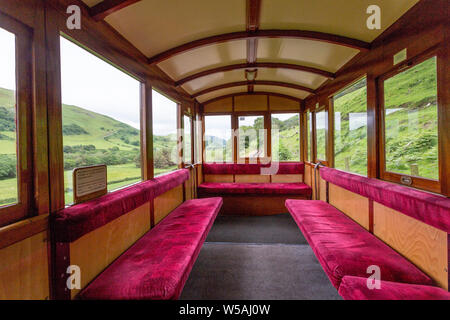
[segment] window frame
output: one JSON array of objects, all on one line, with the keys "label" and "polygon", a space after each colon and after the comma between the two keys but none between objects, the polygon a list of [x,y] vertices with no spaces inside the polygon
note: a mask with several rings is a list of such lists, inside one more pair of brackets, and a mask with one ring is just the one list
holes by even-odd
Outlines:
[{"label": "window frame", "polygon": [[[314,152],[314,159],[315,163],[319,163],[320,161],[324,166],[329,166],[329,159],[328,161],[329,156],[328,152],[329,146],[329,120],[329,108],[330,107],[325,104],[323,105],[319,105],[315,110],[310,112],[313,114],[312,119],[314,123],[314,128],[313,126],[314,134],[314,147],[315,145]],[[327,159],[320,159],[318,158],[317,135],[317,113],[319,113],[320,112],[324,112],[325,114],[325,155]]]},{"label": "window frame", "polygon": [[[145,181],[145,171],[144,166],[146,166],[145,160],[147,162],[148,157],[143,155],[145,154],[147,149],[146,142],[144,138],[147,134],[146,121],[143,120],[146,115],[146,106],[146,95],[142,92],[146,90],[146,84],[143,80],[119,66],[100,53],[89,47],[82,42],[68,34],[63,32],[59,32],[58,42],[63,38],[81,49],[103,61],[119,71],[139,82],[140,89],[139,90],[139,118],[140,130],[139,139],[140,143],[139,148],[140,152],[141,174],[141,180],[118,188],[107,192],[107,194],[112,193],[141,182]],[[62,118],[63,112],[62,107],[63,103],[61,94],[61,140],[61,146],[65,145],[64,144],[62,129]],[[78,203],[66,203],[65,191],[63,191],[62,196],[65,207],[70,207]],[[63,171],[62,184],[65,185],[65,180],[64,169]],[[62,58],[59,52],[59,64]],[[65,157],[62,149],[62,159]]]},{"label": "window frame", "polygon": [[[440,114],[439,91],[439,53],[437,49],[433,49],[429,51],[409,59],[396,66],[389,71],[377,78],[377,83],[379,107],[379,112],[378,116],[380,120],[379,141],[379,145],[378,154],[379,152],[380,179],[404,185],[402,182],[402,177],[407,177],[411,179],[412,184],[407,186],[438,193],[441,193],[441,169],[442,165],[441,160],[441,153],[442,153],[440,141],[442,139],[442,135],[439,118]],[[385,126],[385,107],[384,84],[385,81],[428,60],[436,56],[436,76],[438,80],[437,87],[437,103],[438,141],[438,161],[439,179],[435,180],[404,174],[392,172],[386,170],[386,153],[385,142],[386,137]]]},{"label": "window frame", "polygon": [[231,163],[229,164],[235,163],[235,158],[236,152],[235,147],[237,147],[236,144],[236,135],[234,134],[233,133],[235,129],[233,125],[235,123],[234,116],[232,112],[227,112],[229,113],[209,113],[203,114],[202,123],[202,163],[215,163],[213,162],[208,162],[206,158],[206,144],[205,140],[206,134],[206,118],[212,116],[212,117],[217,116],[229,116],[230,118],[230,127],[231,131],[232,149],[231,159],[232,160],[223,162],[224,163]]},{"label": "window frame", "polygon": [[[273,161],[272,138],[272,117],[273,115],[282,114],[295,114],[299,116],[299,134],[298,132],[299,138],[299,146],[298,144],[299,151],[299,155],[298,160],[287,160],[283,161],[277,160],[277,162],[284,163],[301,162],[302,160],[302,154],[303,150],[302,145],[302,131],[301,124],[302,112],[298,111],[272,111],[269,113],[270,129],[270,133],[269,135],[269,130],[267,135],[270,140],[270,157]],[[268,130],[267,128],[264,129]]]},{"label": "window frame", "polygon": [[[271,113],[262,111],[241,111],[237,112],[233,112],[232,116],[232,120],[235,124],[235,135],[234,133],[235,141],[235,145],[234,158],[236,163],[252,163],[256,161],[256,163],[264,162],[263,163],[268,162],[268,159],[271,159],[271,141],[269,142],[271,139]],[[240,139],[239,132],[239,117],[243,116],[247,117],[254,116],[262,116],[263,120],[265,133],[264,142],[264,155],[261,157],[240,157],[240,152],[239,143]]]},{"label": "window frame", "polygon": [[[335,113],[336,113],[334,101],[335,96],[343,91],[359,82],[364,79],[366,79],[366,116],[367,120],[366,125],[366,138],[367,142],[366,149],[366,161],[367,174],[361,176],[368,177],[369,175],[369,164],[370,166],[369,156],[369,108],[367,100],[368,98],[368,74],[363,74],[337,91],[333,93],[330,97],[329,102],[329,115],[328,119],[332,118],[331,125],[329,121],[328,127],[329,131],[331,130],[332,133],[330,146],[331,158],[331,162],[334,169],[335,167],[335,150],[336,146],[335,139]],[[339,170],[353,174],[360,175],[360,174],[351,171],[347,171],[340,169]],[[332,126],[330,130],[329,128]]]},{"label": "window frame", "polygon": [[[194,157],[194,138],[193,140],[194,134],[194,127],[193,129],[194,124],[192,115],[185,110],[182,112],[183,126],[183,142],[182,146],[183,150],[183,155],[182,160],[183,166],[190,166],[195,164]],[[190,142],[191,150],[185,150],[185,136],[186,130],[185,132],[184,122],[186,116],[189,120],[190,124]],[[190,162],[185,162],[185,156],[188,151],[190,154]]]},{"label": "window frame", "polygon": [[31,29],[24,24],[0,12],[0,28],[5,30],[14,34],[16,42],[15,48],[16,82],[16,143],[17,175],[17,202],[12,204],[0,207],[0,227],[13,223],[34,215],[32,202],[33,196],[33,167],[32,159],[33,155],[32,124],[33,97],[32,62],[33,49],[32,45],[33,41],[33,34]]}]

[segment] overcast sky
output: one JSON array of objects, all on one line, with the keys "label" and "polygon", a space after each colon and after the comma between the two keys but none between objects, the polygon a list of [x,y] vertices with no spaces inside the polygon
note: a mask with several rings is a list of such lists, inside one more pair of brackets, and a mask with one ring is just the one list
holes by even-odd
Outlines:
[{"label": "overcast sky", "polygon": [[15,90],[15,35],[1,28],[0,29],[0,41],[1,45],[0,56],[0,87],[12,90]]}]

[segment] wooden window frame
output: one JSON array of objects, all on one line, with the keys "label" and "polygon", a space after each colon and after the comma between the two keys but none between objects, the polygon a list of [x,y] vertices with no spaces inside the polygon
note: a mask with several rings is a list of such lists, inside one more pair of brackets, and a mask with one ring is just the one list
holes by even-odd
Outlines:
[{"label": "wooden window frame", "polygon": [[[367,117],[366,128],[367,133],[366,137],[367,143],[366,147],[367,155],[367,174],[361,176],[368,177],[369,175],[369,168],[370,164],[369,155],[369,114],[368,93],[368,76],[369,75],[365,74],[347,84],[339,90],[334,92],[329,98],[329,112],[328,116],[329,122],[329,126],[328,124],[330,134],[329,135],[330,142],[329,145],[329,151],[328,155],[331,155],[330,160],[330,166],[335,167],[335,116],[334,97],[341,92],[352,86],[361,80],[366,79],[366,119]],[[360,174],[349,171],[349,173],[358,175]],[[347,172],[347,171],[340,169],[341,170]]]},{"label": "wooden window frame", "polygon": [[[194,155],[194,127],[193,129],[194,124],[193,119],[193,115],[189,113],[188,113],[186,109],[183,109],[182,116],[183,130],[182,128],[183,135],[182,139],[183,142],[182,147],[183,151],[183,155],[182,159],[183,167],[188,166],[195,164]],[[189,151],[191,156],[190,159],[190,163],[186,163],[185,160],[184,156],[186,151],[185,148],[185,138],[184,117],[188,117],[190,122],[190,131],[191,143],[191,147]]]},{"label": "wooden window frame", "polygon": [[205,142],[206,126],[206,118],[210,116],[228,116],[230,117],[232,146],[232,150],[231,161],[225,161],[224,163],[230,164],[235,163],[236,147],[235,139],[236,137],[233,133],[235,129],[234,123],[235,123],[234,117],[234,113],[232,112],[221,113],[217,112],[219,113],[207,113],[202,115],[202,149],[203,147],[202,154],[202,163],[208,163],[206,157],[206,146]]},{"label": "wooden window frame", "polygon": [[[234,148],[234,155],[235,163],[267,163],[270,158],[271,160],[271,142],[268,140],[271,140],[271,113],[268,111],[240,111],[238,112],[233,112],[232,117],[234,120],[234,135],[235,139]],[[253,157],[255,158],[247,157],[240,157],[239,142],[239,117],[243,116],[263,116],[264,128],[267,132],[264,143],[264,155],[261,157]]]},{"label": "wooden window frame", "polygon": [[313,111],[314,133],[314,147],[315,145],[314,152],[315,150],[314,157],[315,163],[321,162],[324,166],[329,166],[329,160],[327,159],[319,159],[317,156],[317,123],[316,125],[317,119],[317,113],[321,112],[325,112],[325,154],[328,159],[330,157],[329,152],[329,132],[329,106],[325,105],[320,106]]},{"label": "wooden window frame", "polygon": [[[439,176],[439,180],[435,180],[404,174],[392,172],[386,170],[385,125],[385,112],[384,89],[384,82],[389,79],[426,61],[436,56],[437,69],[436,67],[436,76],[439,82],[439,54],[438,50],[433,48],[396,66],[392,69],[379,77],[378,76],[377,83],[379,106],[380,131],[379,138],[379,153],[380,179],[404,185],[400,182],[402,177],[408,177],[412,179],[411,187],[437,193],[441,193],[441,186],[442,176],[441,169],[442,165],[441,158],[441,144],[438,142],[438,156],[439,162],[438,169],[440,173]],[[443,133],[443,128],[441,128],[439,118],[441,113],[440,109],[442,108],[439,103],[439,84],[438,85],[437,95],[438,101],[437,109],[438,119],[438,140],[441,141]]]},{"label": "wooden window frame", "polygon": [[[146,161],[153,158],[153,151],[150,151],[148,146],[151,145],[153,148],[153,141],[151,142],[147,141],[148,131],[148,120],[152,118],[152,114],[149,114],[153,107],[151,101],[149,101],[148,96],[152,99],[152,94],[146,91],[153,89],[146,82],[129,72],[125,69],[118,66],[101,54],[90,48],[83,43],[73,38],[69,35],[61,32],[59,35],[59,41],[63,38],[82,49],[108,64],[119,71],[139,82],[139,114],[140,132],[139,136],[140,144],[139,146],[141,162],[141,181],[122,186],[107,193],[111,193],[144,181],[153,177],[154,172],[153,169],[153,163],[150,169]],[[62,93],[61,96],[61,130],[60,134],[62,139],[62,144],[64,147],[64,143],[62,131]],[[76,203],[66,204],[65,191],[63,191],[63,195],[65,206],[66,208],[77,204]],[[65,185],[65,174],[63,177],[63,185]],[[149,158],[148,154],[151,154],[152,158]],[[61,158],[64,164],[63,156]],[[61,55],[60,57],[60,64],[61,62]],[[153,127],[151,124],[150,129]]]},{"label": "wooden window frame", "polygon": [[0,207],[0,227],[13,223],[34,215],[33,204],[33,163],[32,159],[33,155],[32,128],[33,92],[32,68],[33,54],[33,33],[31,29],[20,22],[0,12],[0,28],[5,30],[14,34],[16,39],[15,54],[16,75],[15,79],[16,83],[16,137],[17,179],[17,203]]},{"label": "wooden window frame", "polygon": [[[302,160],[302,154],[303,150],[302,145],[302,125],[301,127],[302,119],[302,113],[303,112],[291,110],[293,111],[270,111],[269,115],[270,119],[270,131],[268,131],[268,139],[272,142],[272,116],[278,114],[297,114],[299,117],[299,146],[298,144],[299,150],[299,156],[298,160],[290,160],[282,161],[278,160],[277,162],[284,163],[297,162],[301,162]],[[273,158],[273,154],[272,150],[271,149],[270,155],[271,159]],[[272,144],[271,142],[270,144],[270,148],[272,149]]]}]

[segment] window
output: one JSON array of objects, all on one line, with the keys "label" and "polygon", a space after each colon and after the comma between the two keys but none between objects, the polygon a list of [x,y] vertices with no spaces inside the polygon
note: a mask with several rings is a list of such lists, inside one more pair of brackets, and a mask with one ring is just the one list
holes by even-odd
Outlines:
[{"label": "window", "polygon": [[335,168],[346,171],[363,175],[367,175],[367,93],[366,78],[364,78],[340,92],[333,97],[335,130],[334,131],[334,160]]},{"label": "window", "polygon": [[238,152],[240,158],[260,158],[265,156],[265,137],[264,120],[264,116],[238,116],[238,128],[239,142],[238,141],[239,154]]},{"label": "window", "polygon": [[0,145],[0,206],[10,205],[18,202],[19,196],[18,190],[17,153],[16,99],[16,48],[15,50],[16,42],[15,35],[1,28],[0,29],[0,42],[1,46],[0,55]]},{"label": "window", "polygon": [[326,111],[319,111],[321,112],[316,112],[315,116],[316,124],[316,139],[317,155],[316,157],[317,161],[322,160],[322,161],[326,161],[327,159],[326,154],[327,138],[326,140],[327,134],[327,118],[326,120],[327,115]]},{"label": "window", "polygon": [[222,115],[220,116],[205,116],[205,131],[204,135],[205,151],[204,158],[206,162],[233,162],[232,153],[233,145],[231,119],[231,115]]},{"label": "window", "polygon": [[179,161],[177,143],[177,115],[178,105],[174,102],[154,90],[152,93],[153,117],[153,135],[154,157],[154,174],[155,176],[175,170],[178,168]]},{"label": "window", "polygon": [[306,145],[307,149],[307,160],[310,162],[314,161],[313,160],[311,155],[312,153],[311,149],[313,145],[312,140],[312,114],[308,109],[307,114],[307,121],[306,119],[307,127],[307,133],[308,137]]},{"label": "window", "polygon": [[276,161],[300,161],[300,119],[298,113],[285,113],[283,114],[272,114],[271,132],[272,152],[272,159]]},{"label": "window", "polygon": [[77,167],[106,164],[108,176],[108,190],[110,191],[141,181],[140,130],[140,82],[101,59],[61,36],[61,42],[62,110],[62,123],[64,156],[65,184],[65,201],[67,205],[73,202],[72,170]]},{"label": "window", "polygon": [[32,60],[31,42],[32,37],[31,30],[22,24],[2,14],[0,20],[0,146],[0,227],[16,222],[34,213],[31,206],[32,190],[32,165],[31,161],[33,144],[31,140],[31,118],[32,104],[30,92],[32,92],[32,74],[31,65],[25,62]]},{"label": "window", "polygon": [[183,162],[187,164],[191,164],[193,163],[192,158],[192,144],[191,135],[192,137],[191,130],[191,119],[189,116],[185,115],[183,117],[184,121],[184,125],[183,146]]},{"label": "window", "polygon": [[402,71],[388,75],[384,80],[382,89],[384,93],[384,137],[385,171],[433,180],[439,180],[438,141],[437,79],[437,59],[434,57]]}]

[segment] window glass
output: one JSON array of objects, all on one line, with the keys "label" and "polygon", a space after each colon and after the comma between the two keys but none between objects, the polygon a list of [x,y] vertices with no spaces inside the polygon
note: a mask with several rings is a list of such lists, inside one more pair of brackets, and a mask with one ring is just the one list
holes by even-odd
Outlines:
[{"label": "window glass", "polygon": [[141,180],[140,131],[140,82],[91,53],[61,36],[61,73],[62,95],[62,120],[65,180],[65,201],[67,205],[73,202],[72,170],[77,167],[106,164],[108,177],[108,192],[137,182]]},{"label": "window glass", "polygon": [[307,121],[306,119],[307,127],[307,136],[308,134],[307,143],[307,160],[310,162],[314,161],[313,160],[311,156],[312,140],[312,113],[309,111],[307,111]]},{"label": "window glass", "polygon": [[437,98],[437,61],[434,57],[384,81],[385,131],[385,141],[386,171],[437,180],[439,179],[438,147],[438,121]]},{"label": "window glass", "polygon": [[283,114],[272,114],[271,134],[272,154],[272,159],[276,161],[300,161],[300,121],[298,113],[285,113]]},{"label": "window glass", "polygon": [[183,141],[184,145],[183,155],[184,159],[184,163],[188,164],[192,164],[192,152],[191,148],[192,144],[191,137],[191,118],[188,116],[184,115],[183,117],[184,121],[184,137]]},{"label": "window glass", "polygon": [[321,111],[316,113],[316,133],[317,145],[316,143],[317,149],[317,160],[322,160],[326,161],[327,160],[326,155],[326,123],[327,125],[326,117],[326,113],[325,111]]},{"label": "window glass", "polygon": [[238,116],[239,140],[239,158],[257,158],[266,156],[264,152],[265,145],[264,116]]},{"label": "window glass", "polygon": [[15,35],[1,28],[0,29],[0,43],[1,47],[0,54],[0,206],[9,205],[14,204],[18,202],[17,156],[16,109],[16,63],[15,58],[16,54],[15,45]]},{"label": "window glass", "polygon": [[177,169],[179,162],[177,144],[177,103],[171,100],[154,90],[153,91],[152,95],[153,115],[153,135],[154,157],[154,174],[155,176],[172,171]]},{"label": "window glass", "polygon": [[335,168],[346,171],[363,175],[367,175],[367,96],[366,77],[340,92],[333,97],[334,109],[334,122],[335,126],[334,135],[334,142]]},{"label": "window glass", "polygon": [[232,137],[231,116],[227,115],[222,116],[205,116],[205,132],[204,136],[205,144],[205,162],[233,162],[232,153],[233,144],[232,141]]}]

